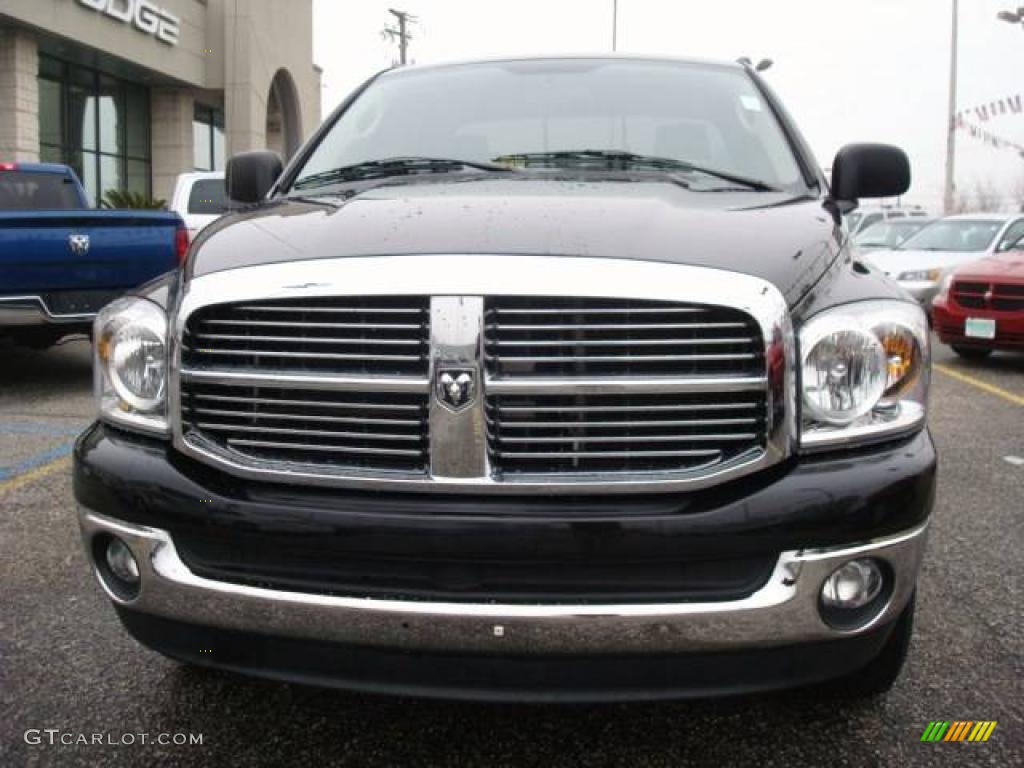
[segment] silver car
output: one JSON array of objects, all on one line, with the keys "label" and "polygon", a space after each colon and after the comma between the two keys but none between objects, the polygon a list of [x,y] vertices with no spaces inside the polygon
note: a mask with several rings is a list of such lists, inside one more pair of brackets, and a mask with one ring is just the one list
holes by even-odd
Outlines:
[{"label": "silver car", "polygon": [[930,306],[944,279],[956,267],[1005,250],[1024,235],[1024,214],[979,213],[950,216],[928,225],[894,249],[870,251],[864,254],[864,259],[898,281],[900,285],[926,307]]}]

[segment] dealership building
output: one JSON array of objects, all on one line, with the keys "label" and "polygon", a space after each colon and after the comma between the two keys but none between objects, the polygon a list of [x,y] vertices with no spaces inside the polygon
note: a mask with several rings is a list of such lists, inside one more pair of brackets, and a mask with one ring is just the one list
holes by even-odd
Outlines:
[{"label": "dealership building", "polygon": [[320,71],[312,62],[312,0],[0,0],[0,162],[61,162],[75,168],[93,202],[113,188],[169,200],[177,174],[188,170],[222,170],[227,156],[240,151],[271,148],[288,158],[320,121]]}]

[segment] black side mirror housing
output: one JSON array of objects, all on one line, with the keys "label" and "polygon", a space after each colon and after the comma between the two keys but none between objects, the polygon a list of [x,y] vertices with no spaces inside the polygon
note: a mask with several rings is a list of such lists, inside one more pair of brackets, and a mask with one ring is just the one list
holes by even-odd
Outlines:
[{"label": "black side mirror housing", "polygon": [[253,204],[263,200],[283,170],[282,160],[277,153],[269,151],[253,151],[234,155],[228,160],[225,179],[227,195],[232,202],[240,204]]},{"label": "black side mirror housing", "polygon": [[910,188],[911,172],[909,160],[905,152],[897,147],[884,144],[853,144],[842,147],[837,154],[832,167],[832,186],[833,198],[840,203],[847,202],[855,203],[859,198],[876,198],[901,196]]}]

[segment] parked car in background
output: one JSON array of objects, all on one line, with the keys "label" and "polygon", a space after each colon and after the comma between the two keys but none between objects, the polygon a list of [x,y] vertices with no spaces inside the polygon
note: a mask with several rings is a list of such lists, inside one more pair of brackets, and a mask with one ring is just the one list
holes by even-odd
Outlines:
[{"label": "parked car in background", "polygon": [[1010,243],[1000,252],[958,268],[944,280],[942,288],[933,305],[933,323],[940,340],[951,346],[956,353],[965,358],[985,358],[995,350],[1024,351],[1024,233]]},{"label": "parked car in background", "polygon": [[206,226],[224,214],[227,209],[225,190],[225,175],[223,171],[182,173],[178,176],[171,201],[171,209],[184,219],[190,241]]},{"label": "parked car in background", "polygon": [[859,231],[857,235],[853,237],[854,242],[862,249],[890,249],[898,247],[907,239],[932,222],[932,219],[921,217],[894,219],[879,222]]},{"label": "parked car in background", "polygon": [[181,217],[171,212],[142,210],[98,210],[89,208],[85,192],[73,171],[65,165],[0,163],[0,335],[29,346],[44,348],[71,334],[89,332],[96,313],[105,304],[129,290],[175,268],[183,259],[189,243]]},{"label": "parked car in background", "polygon": [[893,278],[928,309],[931,305],[945,276],[955,268],[983,257],[1005,250],[1024,234],[1024,214],[977,213],[952,216],[934,222],[906,240],[895,249],[873,251],[864,256],[866,260]]},{"label": "parked car in background", "polygon": [[855,236],[860,232],[878,223],[883,222],[911,218],[915,219],[928,218],[928,213],[920,207],[899,207],[885,206],[880,208],[859,207],[843,217],[851,236]]}]

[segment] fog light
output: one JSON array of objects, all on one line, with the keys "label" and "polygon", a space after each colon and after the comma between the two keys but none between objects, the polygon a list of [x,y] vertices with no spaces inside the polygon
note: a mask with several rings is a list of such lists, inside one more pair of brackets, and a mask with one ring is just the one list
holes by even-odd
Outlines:
[{"label": "fog light", "polygon": [[112,575],[123,582],[127,586],[131,587],[137,584],[140,576],[137,562],[127,545],[120,539],[115,537],[110,540],[106,548],[105,559]]},{"label": "fog light", "polygon": [[877,562],[869,559],[858,559],[847,562],[835,570],[824,583],[822,590],[822,603],[828,609],[858,609],[868,605],[878,597],[884,585],[884,575]]}]

